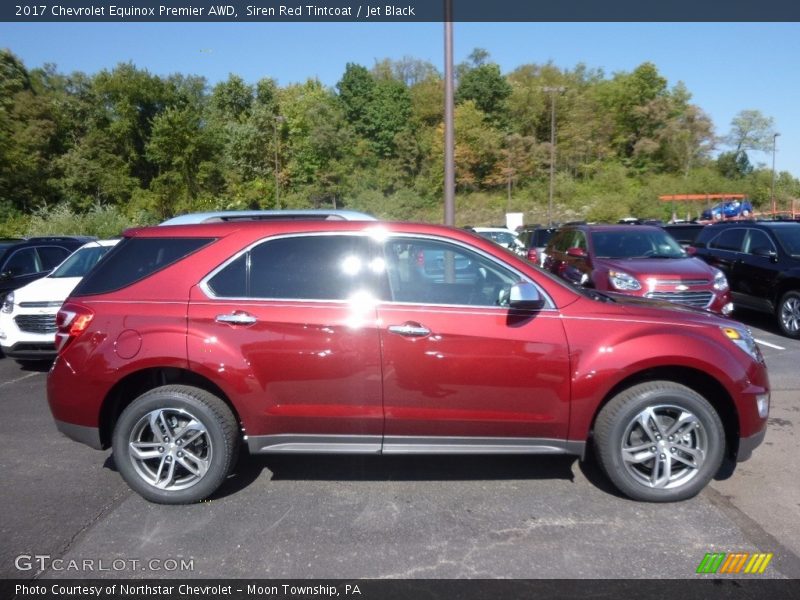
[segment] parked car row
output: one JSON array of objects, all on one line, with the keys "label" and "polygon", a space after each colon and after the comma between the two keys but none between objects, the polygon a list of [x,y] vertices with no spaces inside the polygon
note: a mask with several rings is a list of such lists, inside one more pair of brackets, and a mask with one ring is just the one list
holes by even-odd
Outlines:
[{"label": "parked car row", "polygon": [[56,314],[67,297],[80,280],[118,240],[100,240],[88,242],[67,256],[65,260],[48,274],[4,295],[0,309],[0,347],[6,356],[22,361],[51,360],[55,357]]},{"label": "parked car row", "polygon": [[723,272],[730,284],[733,302],[738,306],[775,315],[779,327],[784,335],[794,338],[800,338],[800,223],[775,221],[741,221],[710,225],[703,229],[689,249],[690,253]]},{"label": "parked car row", "polygon": [[546,250],[545,269],[572,283],[599,290],[679,303],[725,315],[733,311],[727,279],[723,272],[690,255],[667,233],[659,227],[644,225],[578,225],[561,228],[551,239]]},{"label": "parked car row", "polygon": [[[574,224],[556,228],[523,228],[520,238],[529,261],[573,284],[613,293],[619,293],[673,302],[728,315],[737,307],[773,314],[783,335],[800,339],[800,221],[755,221],[741,220],[709,224],[681,223],[658,226],[637,224],[600,225]],[[548,239],[544,248],[537,245]]]}]

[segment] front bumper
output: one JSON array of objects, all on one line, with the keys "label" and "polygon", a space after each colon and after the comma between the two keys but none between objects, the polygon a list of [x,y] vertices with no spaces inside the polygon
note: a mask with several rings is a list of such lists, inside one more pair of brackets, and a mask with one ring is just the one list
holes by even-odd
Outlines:
[{"label": "front bumper", "polygon": [[739,442],[739,446],[736,458],[736,462],[743,462],[750,459],[754,450],[764,441],[766,433],[766,427],[759,432],[749,437],[740,438]]}]

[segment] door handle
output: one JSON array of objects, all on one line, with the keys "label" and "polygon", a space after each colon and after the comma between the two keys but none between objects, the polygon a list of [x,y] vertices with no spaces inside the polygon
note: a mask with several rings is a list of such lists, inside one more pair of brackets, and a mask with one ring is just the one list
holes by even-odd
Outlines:
[{"label": "door handle", "polygon": [[233,311],[232,313],[216,315],[215,322],[235,325],[250,325],[257,322],[257,318],[247,312],[241,311]]},{"label": "door handle", "polygon": [[391,325],[387,328],[389,332],[406,337],[424,337],[432,333],[429,329],[417,323],[411,322],[407,322],[400,325]]}]

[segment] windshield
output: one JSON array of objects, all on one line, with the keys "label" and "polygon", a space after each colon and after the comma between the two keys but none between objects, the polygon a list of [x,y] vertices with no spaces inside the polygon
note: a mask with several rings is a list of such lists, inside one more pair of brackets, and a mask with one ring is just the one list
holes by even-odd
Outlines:
[{"label": "windshield", "polygon": [[72,254],[58,267],[53,272],[49,277],[53,278],[83,277],[99,260],[113,246],[103,246],[97,245],[95,246],[80,248]]},{"label": "windshield", "polygon": [[800,225],[796,226],[780,227],[771,228],[787,253],[793,256],[800,256]]},{"label": "windshield", "polygon": [[634,226],[624,231],[593,231],[591,235],[595,255],[600,258],[684,258],[688,256],[678,243],[668,234],[662,230],[650,229],[641,229]]}]

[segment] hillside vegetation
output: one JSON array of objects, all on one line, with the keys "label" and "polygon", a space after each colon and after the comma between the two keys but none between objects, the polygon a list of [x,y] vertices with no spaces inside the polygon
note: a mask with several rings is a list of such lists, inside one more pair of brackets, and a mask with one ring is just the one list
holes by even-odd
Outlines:
[{"label": "hillside vegetation", "polygon": [[[234,74],[212,87],[202,77],[181,74],[159,77],[128,63],[93,74],[59,72],[55,66],[29,70],[12,52],[0,49],[0,236],[69,232],[112,236],[127,226],[154,223],[182,212],[215,209],[338,207],[365,211],[389,219],[442,221],[443,157],[443,76],[431,64],[411,58],[380,61],[370,68],[349,63],[333,89],[313,80],[281,87],[267,77],[251,84]],[[745,106],[722,136],[682,83],[669,83],[650,62],[613,75],[581,65],[564,71],[551,64],[526,64],[504,74],[480,48],[457,68],[456,124],[456,213],[459,224],[502,223],[505,211],[525,212],[526,222],[547,222],[552,100],[557,104],[554,220],[613,220],[626,216],[669,218],[673,207],[658,202],[659,193],[748,193],[756,206],[769,206],[772,170],[751,164],[752,151],[771,151],[773,122]],[[775,192],[780,204],[800,194],[800,182],[784,171],[778,175]]]}]

